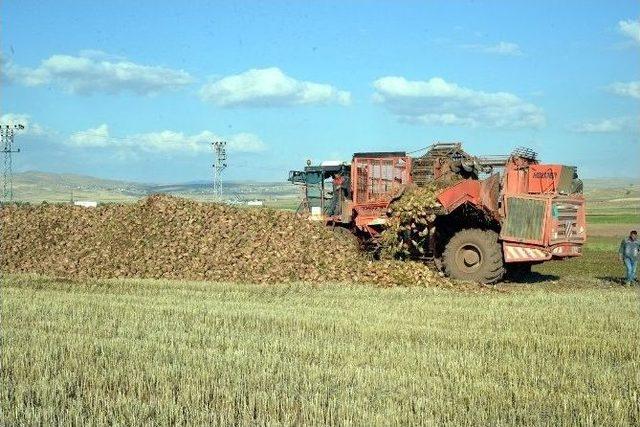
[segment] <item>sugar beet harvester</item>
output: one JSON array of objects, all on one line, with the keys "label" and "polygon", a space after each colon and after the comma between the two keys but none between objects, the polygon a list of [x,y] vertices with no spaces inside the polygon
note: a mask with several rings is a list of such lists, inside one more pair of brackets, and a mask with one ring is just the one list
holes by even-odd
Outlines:
[{"label": "sugar beet harvester", "polygon": [[515,276],[529,272],[532,265],[552,259],[562,259],[579,256],[586,239],[585,202],[575,167],[553,164],[541,164],[530,149],[517,149],[509,156],[475,157],[465,152],[460,143],[432,145],[423,156],[412,157],[403,152],[374,152],[354,154],[351,164],[327,162],[315,167],[309,163],[302,171],[290,171],[289,181],[303,186],[304,196],[298,211],[313,220],[323,221],[328,225],[348,229],[360,238],[362,245],[377,252],[382,233],[390,220],[393,205],[413,188],[433,188],[435,201],[429,208],[428,220],[398,235],[398,239],[412,243],[413,249],[408,258],[430,261],[452,278],[487,283],[498,282],[507,272]]}]

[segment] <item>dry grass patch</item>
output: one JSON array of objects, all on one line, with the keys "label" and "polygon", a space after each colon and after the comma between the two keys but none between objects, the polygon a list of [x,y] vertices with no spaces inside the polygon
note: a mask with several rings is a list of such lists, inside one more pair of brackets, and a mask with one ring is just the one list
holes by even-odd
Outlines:
[{"label": "dry grass patch", "polygon": [[153,423],[294,425],[319,424],[586,425],[637,425],[640,421],[640,369],[638,293],[629,288],[594,288],[573,292],[549,292],[531,287],[507,293],[487,292],[476,294],[424,288],[383,288],[341,285],[254,285],[142,280],[87,280],[81,283],[26,276],[9,276],[2,287],[2,366],[0,373],[1,424],[107,424],[134,425]]}]

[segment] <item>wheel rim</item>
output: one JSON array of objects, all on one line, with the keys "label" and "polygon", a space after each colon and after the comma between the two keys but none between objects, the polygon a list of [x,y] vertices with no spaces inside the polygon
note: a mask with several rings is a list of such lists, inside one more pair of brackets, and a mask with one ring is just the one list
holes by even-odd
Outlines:
[{"label": "wheel rim", "polygon": [[468,243],[460,247],[456,253],[455,261],[459,269],[467,273],[471,273],[479,269],[482,263],[482,253],[479,247],[473,244]]}]

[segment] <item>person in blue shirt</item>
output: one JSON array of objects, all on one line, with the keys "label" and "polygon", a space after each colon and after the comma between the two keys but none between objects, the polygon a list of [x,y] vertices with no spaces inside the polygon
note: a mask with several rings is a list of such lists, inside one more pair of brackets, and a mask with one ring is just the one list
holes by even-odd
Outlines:
[{"label": "person in blue shirt", "polygon": [[640,243],[637,238],[637,231],[633,229],[628,237],[622,240],[619,249],[619,257],[622,262],[623,260],[626,270],[626,284],[633,284],[636,280],[636,273],[639,253],[640,251]]}]

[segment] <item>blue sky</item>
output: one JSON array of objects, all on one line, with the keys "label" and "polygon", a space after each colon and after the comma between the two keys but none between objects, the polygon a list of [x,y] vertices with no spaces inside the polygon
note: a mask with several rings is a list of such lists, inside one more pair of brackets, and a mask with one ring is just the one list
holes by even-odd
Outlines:
[{"label": "blue sky", "polygon": [[538,151],[545,162],[577,165],[583,177],[638,177],[640,127],[640,1],[513,2],[328,2],[186,2],[154,1],[140,2],[14,1],[2,1],[2,81],[1,110],[4,123],[23,122],[28,128],[15,139],[22,151],[14,159],[16,169],[77,173],[150,182],[173,182],[209,179],[213,157],[209,142],[220,137],[230,142],[227,179],[285,180],[289,169],[302,167],[305,160],[349,160],[353,151],[415,150],[437,141],[462,141],[471,154],[505,154],[517,146],[528,146]]}]

